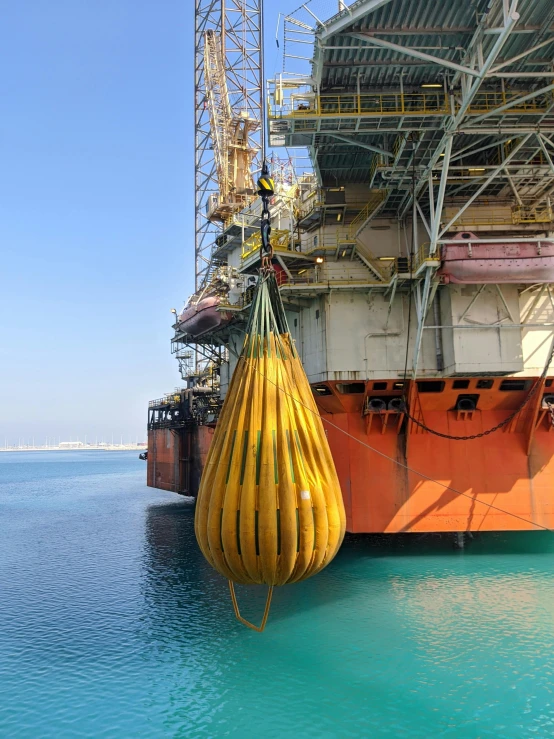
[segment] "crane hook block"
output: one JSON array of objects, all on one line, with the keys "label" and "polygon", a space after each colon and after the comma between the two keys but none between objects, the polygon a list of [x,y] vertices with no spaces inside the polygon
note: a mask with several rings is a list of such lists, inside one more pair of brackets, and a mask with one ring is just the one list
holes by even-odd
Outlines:
[{"label": "crane hook block", "polygon": [[274,196],[274,180],[269,176],[262,176],[258,181],[258,194],[261,196]]}]

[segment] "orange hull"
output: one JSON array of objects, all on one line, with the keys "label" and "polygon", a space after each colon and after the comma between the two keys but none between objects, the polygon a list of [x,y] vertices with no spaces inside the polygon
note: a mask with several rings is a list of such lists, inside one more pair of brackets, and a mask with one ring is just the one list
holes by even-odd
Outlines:
[{"label": "orange hull", "polygon": [[[393,383],[388,381],[388,390],[377,392],[370,388],[376,383],[368,382],[364,394],[340,395],[335,383],[324,383],[333,394],[317,398],[340,479],[347,512],[347,530],[351,532],[451,532],[536,529],[530,521],[554,529],[554,432],[549,413],[541,407],[544,390],[540,388],[526,408],[505,428],[479,439],[464,441],[443,439],[421,429],[409,420],[398,433],[403,418],[399,415],[362,414],[366,398],[389,394]],[[528,391],[506,393],[499,390],[502,379],[494,378],[492,388],[479,392],[478,410],[465,414],[452,410],[461,391],[452,387],[457,380],[446,379],[441,393],[420,393],[413,382],[409,392],[411,412],[430,428],[452,435],[473,435],[492,427],[520,406]],[[477,379],[472,378],[466,392],[474,393]]]},{"label": "orange hull", "polygon": [[[552,393],[552,379],[543,382],[524,409],[503,429],[478,439],[463,441],[443,439],[423,430],[402,415],[393,411],[368,413],[371,399],[382,398],[387,408],[391,399],[402,397],[402,383],[390,380],[346,383],[335,382],[319,383],[314,388],[339,476],[347,514],[347,531],[362,533],[498,531],[536,529],[533,523],[554,529],[554,430],[549,411],[544,408],[543,397]],[[411,414],[428,427],[451,435],[464,436],[478,434],[503,420],[521,405],[538,378],[447,378],[443,380],[422,380],[408,385],[407,394]],[[148,464],[148,485],[195,496],[213,433],[213,427],[197,426],[188,430],[159,429],[149,431]],[[475,412],[454,411],[460,395],[471,396],[477,404]],[[420,392],[428,382],[441,387],[440,392]],[[502,391],[503,384],[512,387],[523,384],[523,390]]]}]

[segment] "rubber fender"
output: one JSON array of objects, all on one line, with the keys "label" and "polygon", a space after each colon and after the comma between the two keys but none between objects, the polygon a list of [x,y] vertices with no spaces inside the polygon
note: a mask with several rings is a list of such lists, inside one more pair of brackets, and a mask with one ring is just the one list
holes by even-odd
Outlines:
[{"label": "rubber fender", "polygon": [[387,409],[387,405],[385,401],[377,397],[369,398],[367,402],[367,410],[370,412],[382,412]]},{"label": "rubber fender", "polygon": [[388,410],[395,411],[399,413],[404,411],[404,400],[400,397],[396,397],[398,398],[393,398],[389,401],[387,406]]},{"label": "rubber fender", "polygon": [[476,404],[474,400],[470,398],[461,398],[457,401],[456,408],[457,411],[464,411],[468,412],[476,410]]}]

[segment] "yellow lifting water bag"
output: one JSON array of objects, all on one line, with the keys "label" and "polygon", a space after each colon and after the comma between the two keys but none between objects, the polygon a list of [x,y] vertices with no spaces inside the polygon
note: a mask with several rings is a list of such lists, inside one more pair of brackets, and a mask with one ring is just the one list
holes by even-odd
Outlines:
[{"label": "yellow lifting water bag", "polygon": [[317,573],[333,559],[343,540],[345,529],[345,512],[339,483],[322,422],[308,381],[291,338],[273,269],[261,274],[253,302],[244,345],[229,387],[204,469],[196,505],[195,530],[199,545],[207,561],[224,576],[234,583],[278,585],[300,581]]}]

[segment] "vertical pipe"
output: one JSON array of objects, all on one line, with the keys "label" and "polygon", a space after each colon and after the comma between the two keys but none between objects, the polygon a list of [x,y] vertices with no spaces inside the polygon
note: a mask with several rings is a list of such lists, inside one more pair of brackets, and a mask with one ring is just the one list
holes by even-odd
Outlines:
[{"label": "vertical pipe", "polygon": [[443,372],[444,368],[444,359],[442,337],[440,310],[440,293],[437,288],[433,302],[433,316],[435,327],[435,345],[437,368],[437,372]]},{"label": "vertical pipe", "polygon": [[[447,141],[445,148],[445,155],[443,161],[443,166],[437,199],[435,207],[434,218],[431,225],[431,232],[430,255],[433,255],[436,251],[441,219],[448,174],[453,141],[453,136],[449,135]],[[414,196],[415,199],[415,191]]]},{"label": "vertical pipe", "polygon": [[403,76],[403,71],[401,71],[400,78],[400,86],[401,106],[401,113],[404,114],[404,97]]},{"label": "vertical pipe", "polygon": [[[412,224],[412,240],[413,242],[412,253],[416,255],[419,253],[418,235],[417,210],[417,201],[416,196],[414,191],[413,203]],[[413,264],[412,267],[413,270]]]},{"label": "vertical pipe", "polygon": [[430,285],[432,272],[432,268],[427,266],[424,284],[423,294],[420,303],[420,309],[418,312],[418,325],[414,350],[412,372],[412,379],[415,381],[417,373],[418,365],[423,333],[423,328],[426,316],[430,290]]}]

